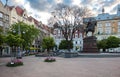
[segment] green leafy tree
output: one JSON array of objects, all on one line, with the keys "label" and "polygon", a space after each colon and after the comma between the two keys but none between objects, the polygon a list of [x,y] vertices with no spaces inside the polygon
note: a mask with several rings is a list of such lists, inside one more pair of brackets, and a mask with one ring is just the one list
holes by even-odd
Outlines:
[{"label": "green leafy tree", "polygon": [[71,41],[62,40],[59,46],[59,49],[68,49],[68,45],[71,50],[73,47],[73,42]]},{"label": "green leafy tree", "polygon": [[15,46],[16,47],[21,46],[24,41],[24,39],[21,39],[19,35],[8,34],[6,37],[6,43],[11,47]]},{"label": "green leafy tree", "polygon": [[[28,25],[29,24],[23,23],[23,22],[19,22],[12,25],[11,27],[11,30],[8,32],[15,35],[18,35],[19,34],[20,35],[20,38],[24,39],[24,41],[23,41],[22,46],[23,46],[23,48],[28,48],[29,46],[31,46],[34,40],[39,36],[40,31],[39,31],[40,30],[34,27],[34,25]],[[19,34],[20,33],[20,34]]]},{"label": "green leafy tree", "polygon": [[3,34],[3,30],[1,26],[0,28],[0,55],[2,55],[3,46],[2,46],[5,40],[5,36]]},{"label": "green leafy tree", "polygon": [[114,36],[110,36],[109,38],[108,36],[107,43],[107,48],[114,48],[119,47],[120,41],[120,39]]},{"label": "green leafy tree", "polygon": [[107,47],[107,39],[104,39],[97,42],[98,49],[103,49],[104,52]]},{"label": "green leafy tree", "polygon": [[48,49],[47,50],[49,53],[50,49],[52,49],[55,45],[54,39],[51,37],[46,37],[44,38],[43,39],[42,44],[42,48],[44,49]]},{"label": "green leafy tree", "polygon": [[16,51],[17,49],[16,48],[20,47],[22,44],[24,40],[25,39],[21,39],[19,35],[8,34],[6,37],[6,42],[12,49],[11,53],[12,51],[12,56],[13,54],[15,58],[17,55],[16,56]]},{"label": "green leafy tree", "polygon": [[114,48],[119,47],[120,41],[120,39],[114,36],[111,36],[106,39],[104,39],[100,41],[98,41],[97,45],[99,49],[103,49],[104,50],[110,48]]}]

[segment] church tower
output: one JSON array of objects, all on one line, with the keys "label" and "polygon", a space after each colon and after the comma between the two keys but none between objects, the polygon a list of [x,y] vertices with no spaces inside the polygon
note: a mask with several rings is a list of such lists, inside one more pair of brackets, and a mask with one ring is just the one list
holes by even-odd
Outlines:
[{"label": "church tower", "polygon": [[117,8],[117,15],[120,16],[120,3]]}]

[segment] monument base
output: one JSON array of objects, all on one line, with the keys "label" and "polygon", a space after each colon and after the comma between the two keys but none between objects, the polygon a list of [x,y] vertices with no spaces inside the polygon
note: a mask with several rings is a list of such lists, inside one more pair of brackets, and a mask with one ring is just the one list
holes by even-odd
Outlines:
[{"label": "monument base", "polygon": [[94,36],[88,36],[90,37],[85,37],[83,40],[83,53],[99,53],[97,46],[97,38]]}]

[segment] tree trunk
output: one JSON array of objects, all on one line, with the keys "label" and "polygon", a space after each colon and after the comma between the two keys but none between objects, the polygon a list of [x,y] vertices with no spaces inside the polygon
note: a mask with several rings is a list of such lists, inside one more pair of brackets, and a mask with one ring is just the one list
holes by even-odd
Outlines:
[{"label": "tree trunk", "polygon": [[1,45],[0,48],[0,56],[2,56],[3,47]]}]

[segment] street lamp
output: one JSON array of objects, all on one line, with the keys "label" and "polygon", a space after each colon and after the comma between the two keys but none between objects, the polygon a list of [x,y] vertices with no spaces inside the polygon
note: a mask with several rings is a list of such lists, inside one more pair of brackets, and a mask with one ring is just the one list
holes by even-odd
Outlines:
[{"label": "street lamp", "polygon": [[[22,54],[20,46],[17,48],[18,53],[17,51],[16,55],[17,53],[17,58],[20,59],[22,58]],[[18,27],[18,36],[19,34],[21,38],[21,33],[20,24]],[[24,34],[25,34],[25,31],[21,32]],[[16,33],[15,29],[13,32],[14,33]]]}]

